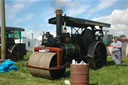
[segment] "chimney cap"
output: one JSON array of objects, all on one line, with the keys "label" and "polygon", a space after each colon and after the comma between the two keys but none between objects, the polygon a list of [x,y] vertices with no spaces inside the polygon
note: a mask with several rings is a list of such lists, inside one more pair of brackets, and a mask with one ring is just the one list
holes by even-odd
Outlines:
[{"label": "chimney cap", "polygon": [[62,14],[63,12],[61,9],[57,9],[56,12],[56,14]]}]

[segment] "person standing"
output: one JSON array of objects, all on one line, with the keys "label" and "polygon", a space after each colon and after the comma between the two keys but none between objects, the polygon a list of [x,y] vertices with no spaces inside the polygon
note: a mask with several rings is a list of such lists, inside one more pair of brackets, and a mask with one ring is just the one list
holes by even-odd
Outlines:
[{"label": "person standing", "polygon": [[114,38],[114,40],[112,44],[110,45],[113,47],[112,52],[112,58],[116,65],[121,65],[122,63],[122,42],[117,39],[119,38]]}]

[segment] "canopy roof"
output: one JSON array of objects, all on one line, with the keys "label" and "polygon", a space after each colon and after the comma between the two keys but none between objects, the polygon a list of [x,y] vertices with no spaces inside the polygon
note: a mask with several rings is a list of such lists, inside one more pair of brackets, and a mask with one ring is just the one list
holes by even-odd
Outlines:
[{"label": "canopy roof", "polygon": [[[6,27],[6,29],[5,27],[6,31],[24,31],[24,29],[23,28],[13,27]],[[0,27],[0,32],[1,30],[1,25]]]},{"label": "canopy roof", "polygon": [[[67,16],[62,16],[62,20],[63,24],[65,20],[66,23],[66,26],[79,27],[84,28],[90,26],[95,26],[106,27],[110,27],[110,24],[99,22],[85,19],[78,18]],[[56,24],[56,17],[52,17],[54,18],[50,18],[49,21],[50,24]]]}]

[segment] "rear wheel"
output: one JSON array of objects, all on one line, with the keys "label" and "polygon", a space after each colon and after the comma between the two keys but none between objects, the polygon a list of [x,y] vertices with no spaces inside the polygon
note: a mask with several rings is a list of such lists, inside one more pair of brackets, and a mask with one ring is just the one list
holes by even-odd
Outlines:
[{"label": "rear wheel", "polygon": [[24,53],[23,53],[25,49],[22,49],[22,46],[17,44],[15,45],[11,45],[8,49],[9,54],[9,58],[15,61],[19,60],[23,60],[24,58]]},{"label": "rear wheel", "polygon": [[100,68],[105,65],[107,57],[107,52],[104,44],[102,43],[104,42],[99,41],[97,42],[93,42],[90,46],[92,47],[89,48],[88,55],[89,61],[88,62],[90,65],[90,67],[95,69]]}]

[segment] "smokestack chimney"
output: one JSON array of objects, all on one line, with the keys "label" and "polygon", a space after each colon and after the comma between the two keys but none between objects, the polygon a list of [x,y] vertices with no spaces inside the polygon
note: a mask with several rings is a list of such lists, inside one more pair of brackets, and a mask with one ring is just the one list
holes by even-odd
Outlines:
[{"label": "smokestack chimney", "polygon": [[61,37],[62,27],[62,15],[63,11],[59,9],[60,10],[56,10],[56,36]]}]

